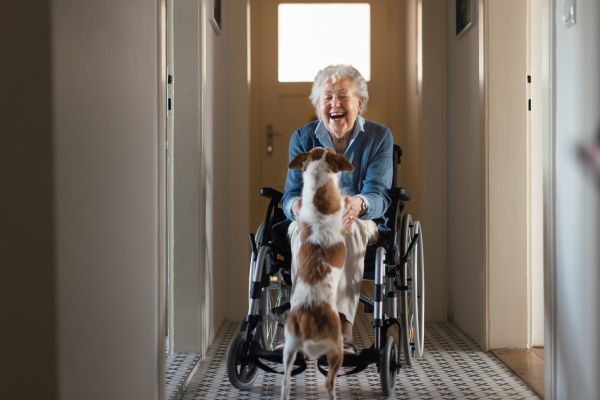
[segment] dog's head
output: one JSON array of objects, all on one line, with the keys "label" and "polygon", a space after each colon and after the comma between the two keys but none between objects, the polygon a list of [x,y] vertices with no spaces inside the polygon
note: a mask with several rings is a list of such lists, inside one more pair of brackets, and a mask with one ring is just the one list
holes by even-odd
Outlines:
[{"label": "dog's head", "polygon": [[290,163],[288,169],[302,169],[302,171],[306,171],[312,163],[319,163],[325,171],[331,173],[337,173],[341,171],[353,171],[354,169],[353,165],[342,155],[337,154],[330,149],[322,148],[315,148],[310,151],[311,152],[298,154]]}]

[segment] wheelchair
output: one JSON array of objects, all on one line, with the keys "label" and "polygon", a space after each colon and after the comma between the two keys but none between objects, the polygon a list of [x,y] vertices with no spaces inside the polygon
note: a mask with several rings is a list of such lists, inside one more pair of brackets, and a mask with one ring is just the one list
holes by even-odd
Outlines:
[{"label": "wheelchair", "polygon": [[[342,367],[353,368],[342,375],[358,374],[371,364],[376,364],[380,378],[383,394],[388,397],[393,391],[397,374],[401,367],[399,351],[403,351],[405,366],[410,366],[423,356],[424,336],[424,268],[422,231],[419,221],[413,222],[410,214],[401,215],[406,201],[410,201],[410,194],[403,188],[396,187],[397,169],[402,153],[400,146],[394,145],[393,158],[393,181],[390,190],[391,204],[386,212],[388,233],[380,231],[379,243],[367,247],[363,279],[374,280],[374,295],[372,300],[361,293],[360,298],[366,313],[373,313],[374,342],[370,348],[363,349],[356,355],[345,354]],[[239,332],[230,343],[226,358],[226,370],[230,383],[239,390],[248,390],[257,378],[259,369],[273,373],[284,374],[270,367],[273,363],[282,363],[283,355],[281,350],[275,350],[278,339],[283,337],[283,326],[290,308],[291,281],[291,248],[287,240],[287,229],[286,218],[280,206],[283,194],[271,188],[262,188],[259,193],[270,200],[265,218],[255,234],[249,235],[252,252],[249,277],[249,307],[248,314],[241,324]],[[307,358],[298,351],[292,371],[292,376],[302,373],[307,367]],[[392,336],[388,336],[388,331],[394,324],[398,326],[400,350],[396,348],[396,342]],[[316,361],[320,372],[327,376],[327,359],[324,355]]]}]

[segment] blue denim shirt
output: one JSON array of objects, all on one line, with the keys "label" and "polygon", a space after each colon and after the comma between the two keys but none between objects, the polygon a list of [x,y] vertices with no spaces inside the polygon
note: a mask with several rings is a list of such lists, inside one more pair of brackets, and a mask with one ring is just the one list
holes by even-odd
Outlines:
[{"label": "blue denim shirt", "polygon": [[[393,139],[390,129],[385,126],[358,116],[354,126],[351,139],[344,155],[354,166],[354,172],[340,172],[340,187],[342,194],[359,197],[365,202],[365,213],[360,216],[360,219],[373,220],[378,224],[381,231],[387,231],[384,214],[391,202],[389,192],[392,182]],[[299,128],[291,137],[289,149],[289,162],[299,153],[307,152],[316,147],[326,147],[335,151],[330,135],[322,121],[318,120],[310,123]],[[301,197],[303,184],[302,170],[288,170],[282,205],[283,211],[289,220],[295,220],[291,210],[294,201]]]}]

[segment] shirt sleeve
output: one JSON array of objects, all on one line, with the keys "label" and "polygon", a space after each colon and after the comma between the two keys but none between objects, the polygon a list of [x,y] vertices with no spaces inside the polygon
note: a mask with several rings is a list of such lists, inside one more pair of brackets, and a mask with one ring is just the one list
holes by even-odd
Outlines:
[{"label": "shirt sleeve", "polygon": [[[295,200],[301,198],[303,184],[302,171],[299,169],[288,169],[284,193],[281,203],[283,211],[287,218],[293,220],[295,219],[292,213],[292,207]],[[290,140],[289,151],[289,163],[300,153],[305,152],[301,139],[299,129],[292,136]]]},{"label": "shirt sleeve", "polygon": [[359,218],[369,220],[380,218],[384,215],[391,203],[391,199],[389,195],[389,188],[391,187],[393,175],[393,138],[390,130],[388,128],[384,133],[383,137],[378,146],[374,146],[373,151],[367,164],[367,169],[361,192],[356,197],[363,199],[365,206],[365,211]]}]

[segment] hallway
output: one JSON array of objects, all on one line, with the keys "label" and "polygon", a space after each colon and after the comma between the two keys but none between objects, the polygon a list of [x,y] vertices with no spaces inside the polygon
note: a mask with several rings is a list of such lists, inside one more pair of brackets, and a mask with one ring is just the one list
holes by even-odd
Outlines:
[{"label": "hallway", "polygon": [[[2,31],[3,76],[9,78],[2,102],[3,139],[2,166],[2,314],[6,323],[2,332],[0,398],[10,400],[166,400],[166,389],[176,391],[187,372],[173,367],[202,360],[181,399],[279,398],[281,376],[261,373],[252,390],[242,393],[232,388],[224,372],[228,344],[245,315],[262,317],[267,309],[249,309],[249,261],[251,254],[247,233],[255,232],[269,201],[257,193],[286,174],[288,142],[295,129],[315,117],[308,97],[312,82],[278,80],[278,5],[302,0],[142,0],[118,1],[28,0],[8,3]],[[368,120],[388,126],[403,153],[396,181],[412,195],[405,211],[423,226],[425,270],[419,275],[425,286],[425,354],[417,366],[400,369],[392,398],[441,399],[539,399],[489,351],[501,349],[528,349],[544,346],[544,399],[549,400],[596,400],[600,398],[600,210],[600,0],[309,0],[313,3],[369,3],[371,16],[361,24],[370,27],[371,74]],[[379,377],[373,366],[359,374],[339,379],[338,398],[382,398]],[[324,379],[313,366],[295,379],[294,398],[324,398]],[[355,339],[359,347],[372,345],[371,315],[358,311]],[[343,41],[358,47],[345,33],[360,24],[347,24],[320,34],[327,48]],[[290,44],[296,61],[313,57],[312,41],[304,57]],[[32,384],[32,369],[43,371]],[[332,111],[330,119],[345,118]]]},{"label": "hallway", "polygon": [[[540,399],[537,395],[524,384],[490,353],[484,353],[471,338],[450,322],[427,322],[426,326],[425,356],[412,369],[402,368],[398,375],[393,395],[387,399],[467,399],[471,400],[482,399],[498,400],[503,399]],[[251,390],[243,392],[233,388],[227,379],[225,368],[225,359],[230,341],[239,329],[239,322],[226,322],[221,328],[201,365],[182,396],[181,400],[206,399],[280,399],[281,375],[276,376],[261,371]],[[338,399],[382,399],[379,377],[375,366],[371,365],[366,371],[352,376],[338,378],[336,392]],[[311,361],[306,372],[292,379],[291,399],[302,399],[311,400],[328,398],[324,387],[325,377],[317,371],[315,362]],[[359,309],[354,330],[355,343],[361,348],[368,346],[373,342],[372,316]],[[395,326],[390,334],[397,338],[398,332]]]}]

